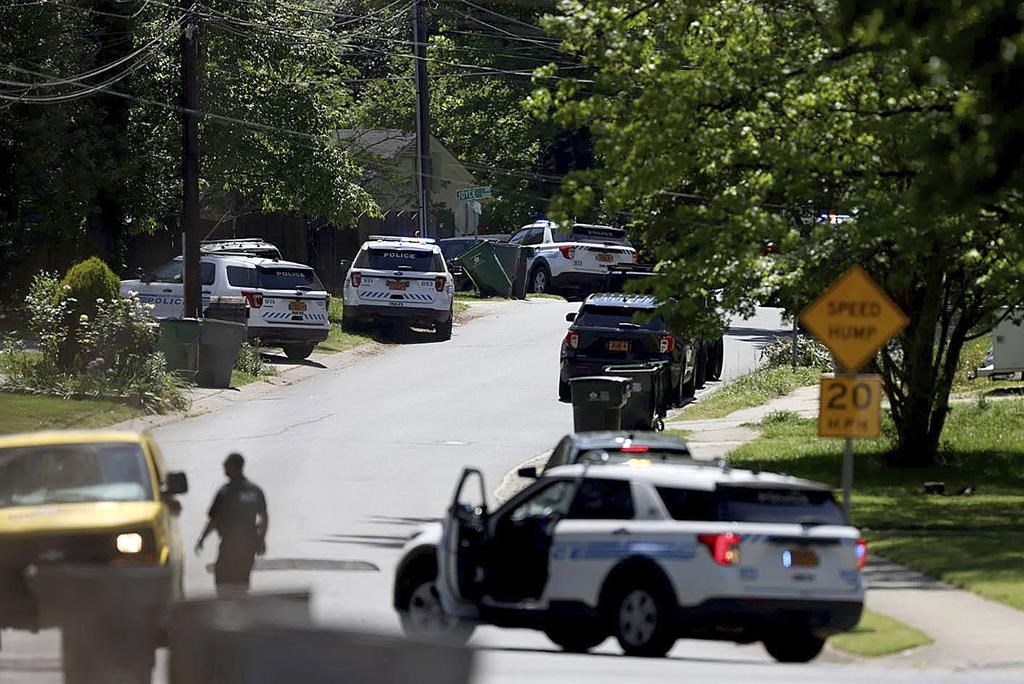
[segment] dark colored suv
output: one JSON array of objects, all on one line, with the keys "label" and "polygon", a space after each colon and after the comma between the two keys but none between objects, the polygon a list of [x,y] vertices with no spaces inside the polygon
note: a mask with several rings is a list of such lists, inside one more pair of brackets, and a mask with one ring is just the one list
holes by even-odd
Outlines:
[{"label": "dark colored suv", "polygon": [[721,350],[721,340],[714,342],[688,339],[669,329],[657,313],[658,303],[654,296],[616,293],[603,293],[588,296],[578,312],[567,314],[567,321],[572,323],[561,345],[561,363],[559,383],[559,398],[563,401],[571,400],[569,380],[578,377],[604,375],[606,366],[661,361],[668,363],[669,379],[668,399],[672,404],[681,405],[704,385],[709,367],[716,366],[715,350]]}]

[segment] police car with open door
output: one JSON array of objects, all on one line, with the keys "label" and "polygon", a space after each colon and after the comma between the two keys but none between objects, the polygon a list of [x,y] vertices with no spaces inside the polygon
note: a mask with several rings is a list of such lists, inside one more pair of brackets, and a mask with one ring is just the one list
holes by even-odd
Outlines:
[{"label": "police car with open door", "polygon": [[585,462],[552,468],[492,513],[485,504],[481,472],[472,468],[463,471],[445,520],[427,526],[407,543],[395,574],[394,605],[409,636],[457,642],[468,639],[477,623],[539,630],[567,651],[585,652],[613,635],[627,655],[664,656],[680,637],[749,643],[760,641],[778,662],[809,662],[819,654],[829,636],[855,627],[863,609],[865,586],[861,573],[867,549],[826,486],[796,478],[741,470],[704,462],[662,464],[656,451],[644,446],[623,445],[615,455],[594,453]]},{"label": "police car with open door", "polygon": [[450,339],[452,332],[454,307],[455,277],[447,265],[441,250],[435,240],[394,236],[372,236],[362,246],[347,274],[344,286],[343,328],[348,331],[389,322],[398,322],[419,326],[432,327],[441,339]]}]

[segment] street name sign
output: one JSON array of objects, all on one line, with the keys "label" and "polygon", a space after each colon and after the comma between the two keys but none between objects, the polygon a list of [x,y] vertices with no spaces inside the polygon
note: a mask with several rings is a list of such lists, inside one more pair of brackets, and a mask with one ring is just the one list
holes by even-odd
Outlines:
[{"label": "street name sign", "polygon": [[456,191],[457,200],[462,201],[466,201],[489,198],[492,197],[492,190],[490,186],[480,186],[482,187],[477,187],[458,190]]},{"label": "street name sign", "polygon": [[856,373],[871,359],[874,354],[907,325],[908,319],[901,309],[889,298],[881,288],[859,265],[855,265],[804,311],[800,315],[800,322],[829,349],[843,368],[850,373]]},{"label": "street name sign", "polygon": [[881,432],[881,378],[877,375],[861,375],[851,376],[846,375],[830,378],[823,378],[820,382],[821,393],[818,430],[819,437],[836,437],[850,439],[869,439],[879,437]]}]

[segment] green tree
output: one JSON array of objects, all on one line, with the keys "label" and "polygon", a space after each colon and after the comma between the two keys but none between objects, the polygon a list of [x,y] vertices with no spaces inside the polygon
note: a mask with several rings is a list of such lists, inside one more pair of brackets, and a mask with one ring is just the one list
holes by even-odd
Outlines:
[{"label": "green tree", "polygon": [[[989,329],[1004,307],[1024,300],[1018,264],[1024,257],[1019,200],[1007,191],[971,205],[927,193],[937,174],[928,144],[953,124],[965,81],[917,79],[914,50],[896,47],[881,49],[857,32],[842,32],[836,5],[809,0],[762,2],[746,0],[661,1],[651,0],[567,2],[547,26],[597,74],[593,90],[585,91],[569,79],[533,95],[533,110],[567,127],[588,127],[595,133],[600,169],[568,179],[560,209],[566,214],[599,203],[608,211],[629,213],[639,236],[656,255],[666,276],[658,286],[667,314],[696,333],[720,329],[722,314],[750,313],[767,291],[781,288],[791,315],[853,263],[863,263],[907,312],[911,324],[877,359],[900,436],[891,460],[901,466],[933,463],[947,412],[949,391],[964,341]],[[704,303],[721,287],[721,312],[709,311]],[[818,217],[827,212],[850,214],[854,219],[839,224]],[[775,244],[779,254],[764,254],[768,242]]]}]

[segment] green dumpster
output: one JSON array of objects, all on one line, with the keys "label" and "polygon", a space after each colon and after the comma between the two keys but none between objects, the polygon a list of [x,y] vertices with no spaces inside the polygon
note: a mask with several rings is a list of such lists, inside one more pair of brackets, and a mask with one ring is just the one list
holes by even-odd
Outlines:
[{"label": "green dumpster", "polygon": [[168,370],[181,372],[185,374],[194,374],[198,367],[198,352],[201,322],[197,319],[164,319],[159,322],[159,334],[155,349],[164,354]]},{"label": "green dumpster", "polygon": [[497,256],[512,284],[511,297],[518,299],[525,299],[527,292],[527,250],[518,244],[494,242],[492,245]]},{"label": "green dumpster", "polygon": [[477,244],[459,257],[459,262],[466,273],[474,283],[482,296],[498,296],[507,298],[511,296],[512,290],[512,284],[497,255],[492,242],[484,240]]}]

